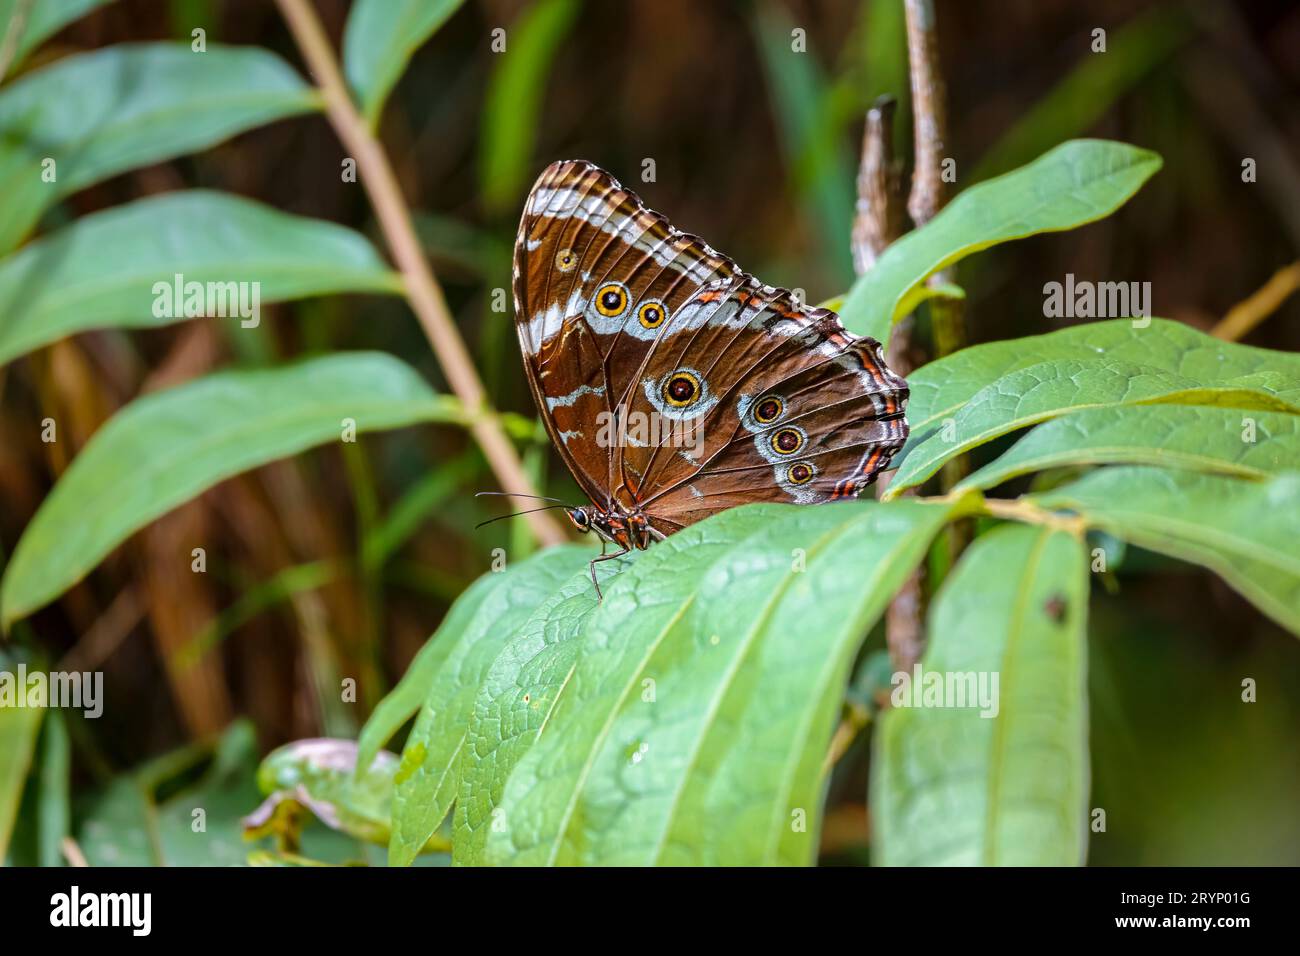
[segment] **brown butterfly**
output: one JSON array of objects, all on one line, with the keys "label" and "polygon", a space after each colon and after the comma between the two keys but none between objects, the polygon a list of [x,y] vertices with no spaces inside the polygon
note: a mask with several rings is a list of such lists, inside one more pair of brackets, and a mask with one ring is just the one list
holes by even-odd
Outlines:
[{"label": "brown butterfly", "polygon": [[552,163],[539,177],[526,202],[514,251],[513,286],[516,323],[529,385],[552,440],[592,505],[566,508],[573,525],[623,549],[593,560],[590,573],[599,593],[594,564],[640,549],[716,512],[749,502],[819,503],[856,496],[888,463],[907,438],[907,383],[886,366],[877,340],[849,335],[834,312],[802,306],[790,292],[762,284],[697,237],[680,232],[602,169],[584,161]]}]

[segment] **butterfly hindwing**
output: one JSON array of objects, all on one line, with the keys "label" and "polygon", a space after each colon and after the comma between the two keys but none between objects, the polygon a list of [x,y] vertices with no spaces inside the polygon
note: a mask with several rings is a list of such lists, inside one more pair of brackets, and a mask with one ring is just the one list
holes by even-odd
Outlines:
[{"label": "butterfly hindwing", "polygon": [[644,453],[636,447],[623,448],[623,469],[636,477],[647,512],[685,524],[741,502],[760,501],[815,503],[856,495],[886,463],[907,436],[903,414],[907,393],[905,382],[886,368],[875,340],[848,335],[833,312],[801,308],[787,291],[758,286],[753,280],[732,290],[710,320],[694,330],[669,330],[653,351],[629,416],[647,409],[678,415],[682,426],[671,442]]}]

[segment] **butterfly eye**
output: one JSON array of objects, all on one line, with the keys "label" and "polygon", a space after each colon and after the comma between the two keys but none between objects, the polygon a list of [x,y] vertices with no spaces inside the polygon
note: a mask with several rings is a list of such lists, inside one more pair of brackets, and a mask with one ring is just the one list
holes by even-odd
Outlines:
[{"label": "butterfly eye", "polygon": [[797,485],[805,484],[812,480],[816,473],[815,467],[805,462],[799,462],[790,466],[786,473],[786,479],[791,483]]},{"label": "butterfly eye", "polygon": [[572,271],[575,267],[577,262],[577,258],[571,249],[565,248],[556,253],[554,262],[555,268],[562,273],[567,273]]},{"label": "butterfly eye", "polygon": [[667,316],[667,312],[662,302],[656,299],[650,299],[638,306],[637,311],[637,316],[640,323],[644,328],[653,329],[662,325]]},{"label": "butterfly eye", "polygon": [[585,532],[590,529],[590,519],[587,513],[580,508],[567,509],[567,513],[571,521],[580,531]]},{"label": "butterfly eye", "polygon": [[786,427],[774,434],[771,441],[771,448],[780,455],[790,455],[799,451],[805,443],[805,437],[798,429]]},{"label": "butterfly eye", "polygon": [[773,396],[769,396],[760,400],[755,406],[754,415],[755,420],[761,424],[770,424],[780,417],[783,410],[783,404],[780,398]]},{"label": "butterfly eye", "polygon": [[679,408],[689,405],[697,398],[700,392],[700,381],[694,374],[683,371],[678,371],[669,377],[665,382],[662,388],[662,396],[669,405]]},{"label": "butterfly eye", "polygon": [[613,317],[621,315],[628,307],[628,295],[626,290],[620,283],[607,283],[598,290],[595,299],[595,305],[600,314],[607,317]]}]

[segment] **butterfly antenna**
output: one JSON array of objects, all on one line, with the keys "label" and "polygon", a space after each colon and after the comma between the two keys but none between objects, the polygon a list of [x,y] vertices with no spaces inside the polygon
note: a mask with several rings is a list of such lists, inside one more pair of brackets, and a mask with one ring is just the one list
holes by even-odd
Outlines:
[{"label": "butterfly antenna", "polygon": [[562,499],[546,496],[509,492],[483,491],[475,493],[475,497],[490,496],[501,496],[519,498],[528,498],[563,503]]},{"label": "butterfly antenna", "polygon": [[560,503],[513,513],[511,514],[497,516],[478,523],[475,527],[475,530],[493,522],[526,514],[559,508],[567,508],[574,507],[566,504]]}]

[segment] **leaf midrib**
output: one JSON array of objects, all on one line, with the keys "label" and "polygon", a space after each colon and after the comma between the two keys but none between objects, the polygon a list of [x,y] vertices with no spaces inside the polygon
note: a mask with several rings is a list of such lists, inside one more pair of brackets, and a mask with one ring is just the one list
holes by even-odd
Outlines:
[{"label": "leaf midrib", "polygon": [[988,488],[1027,473],[1065,464],[1095,464],[1140,462],[1144,464],[1164,465],[1170,462],[1182,462],[1188,470],[1203,470],[1229,474],[1253,480],[1266,480],[1272,473],[1223,458],[1217,458],[1193,452],[1172,451],[1151,445],[1130,444],[1089,446],[1082,449],[1064,448],[1019,459],[998,468],[999,461],[992,462],[956,486],[955,491],[981,487]]},{"label": "leaf midrib", "polygon": [[[763,855],[764,862],[775,861],[779,852],[780,821],[794,784],[794,769],[798,765],[799,749],[793,747],[780,779],[780,798],[773,804],[774,812],[770,833],[773,837]],[[901,552],[905,551],[913,535],[917,534],[917,525],[913,525],[908,531],[900,535],[894,548],[876,565],[862,590],[868,595],[874,594],[890,565],[899,559]],[[838,667],[838,660],[832,656],[827,658],[827,665],[820,674],[816,686],[825,694],[831,676]],[[793,739],[805,739],[811,726],[811,719],[816,710],[815,706],[806,709],[799,725],[799,732]],[[864,629],[863,615],[859,615],[841,634],[850,634]],[[868,607],[872,599],[868,597],[861,606]],[[821,699],[810,695],[811,700]]]},{"label": "leaf midrib", "polygon": [[546,861],[546,866],[553,866],[566,837],[578,802],[579,795],[583,790],[594,766],[596,758],[609,734],[627,696],[636,683],[635,679],[666,637],[694,603],[699,592],[693,590],[689,596],[678,608],[645,650],[637,667],[631,669],[632,677],[624,686],[600,729],[588,748],[586,759],[571,791]]},{"label": "leaf midrib", "polygon": [[[1032,587],[1037,579],[1043,552],[1048,542],[1055,532],[1045,528],[1039,535],[1027,560],[1020,579],[1023,583],[1017,594],[1008,629],[1008,636],[1001,655],[1000,675],[1004,678],[1011,672],[1009,664],[1014,658],[1013,650],[1018,644],[1025,631],[1025,620]],[[985,865],[992,866],[997,864],[997,831],[999,812],[998,795],[1002,788],[1001,781],[1004,769],[1008,720],[1004,710],[994,722],[994,738],[991,745],[989,780],[984,853]]]},{"label": "leaf midrib", "polygon": [[[765,626],[770,620],[774,609],[799,573],[791,568],[785,572],[734,653],[731,664],[723,671],[720,682],[711,694],[699,731],[691,748],[685,767],[679,775],[650,859],[652,865],[658,865],[673,824],[673,818],[685,788],[685,784],[701,753],[716,713],[760,632],[765,632]],[[805,552],[805,558],[809,560],[864,519],[852,519],[820,535]]]}]

